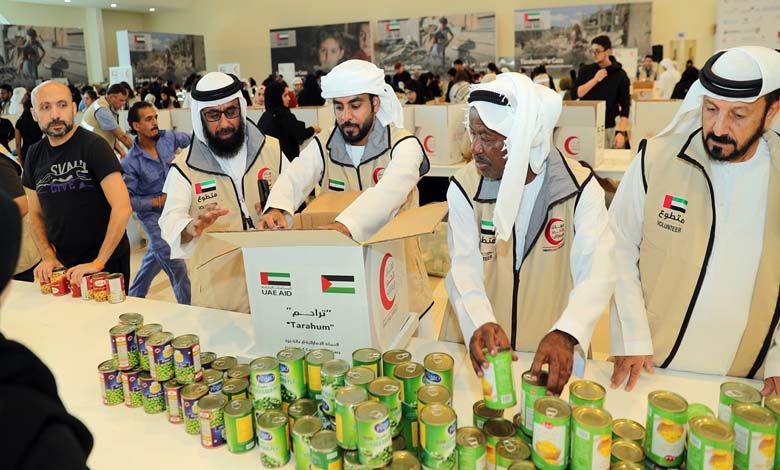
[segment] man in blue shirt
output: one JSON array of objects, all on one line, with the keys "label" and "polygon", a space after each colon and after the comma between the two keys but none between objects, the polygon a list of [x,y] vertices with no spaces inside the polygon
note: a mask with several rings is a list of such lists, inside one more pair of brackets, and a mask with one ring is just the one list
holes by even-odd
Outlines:
[{"label": "man in blue shirt", "polygon": [[185,261],[181,259],[170,259],[170,246],[161,237],[158,221],[167,197],[162,191],[175,151],[190,146],[191,136],[180,132],[159,130],[157,109],[149,102],[138,102],[131,107],[128,114],[128,122],[132,133],[137,135],[131,148],[121,163],[124,171],[123,176],[129,192],[132,206],[148,236],[149,246],[138,272],[129,290],[129,295],[137,297],[146,297],[152,281],[162,268],[171,281],[177,301],[182,304],[191,304],[191,288]]}]

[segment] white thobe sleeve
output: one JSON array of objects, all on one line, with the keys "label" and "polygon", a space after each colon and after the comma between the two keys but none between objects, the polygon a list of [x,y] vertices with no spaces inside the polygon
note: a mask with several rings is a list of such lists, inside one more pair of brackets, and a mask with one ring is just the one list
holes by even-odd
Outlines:
[{"label": "white thobe sleeve", "polygon": [[190,211],[192,200],[192,192],[191,185],[177,169],[171,169],[168,173],[164,186],[163,191],[167,196],[159,222],[162,238],[171,246],[171,259],[183,259],[192,258],[199,236],[184,244],[181,243],[181,233],[191,220]]},{"label": "white thobe sleeve", "polygon": [[273,207],[285,212],[288,217],[288,224],[291,220],[290,217],[315,187],[322,176],[324,170],[322,156],[318,142],[313,138],[293,162],[285,164],[287,158],[283,156],[282,172],[272,188],[264,212]]},{"label": "white thobe sleeve", "polygon": [[447,200],[449,209],[448,220],[448,246],[451,263],[450,270],[446,276],[445,285],[450,302],[455,310],[467,348],[475,330],[484,324],[490,322],[496,322],[489,299],[485,290],[483,260],[480,250],[480,240],[479,231],[473,211],[466,197],[455,184],[450,183],[447,193]]},{"label": "white thobe sleeve", "polygon": [[366,190],[348,207],[335,219],[349,229],[353,239],[360,242],[368,239],[394,217],[420,179],[420,168],[424,158],[421,146],[417,139],[408,138],[397,144],[393,150],[392,160],[385,169],[382,177],[375,186]]},{"label": "white thobe sleeve", "polygon": [[567,306],[551,330],[561,330],[575,337],[584,352],[588,350],[594,328],[609,303],[614,287],[615,280],[613,256],[614,238],[608,227],[608,214],[606,209],[604,192],[596,179],[592,178],[583,189],[574,214],[574,224],[575,234],[570,255],[571,272],[573,280],[573,288],[569,295]]},{"label": "white thobe sleeve", "polygon": [[778,342],[778,335],[780,335],[780,325],[775,333],[775,336],[772,344],[766,356],[764,368],[764,378],[775,377],[780,377],[780,342]]},{"label": "white thobe sleeve", "polygon": [[646,313],[645,302],[638,268],[646,196],[643,181],[641,156],[636,156],[630,164],[622,179],[609,210],[609,227],[615,239],[615,247],[614,251],[616,278],[615,290],[610,319],[611,355],[653,355],[652,339]]}]

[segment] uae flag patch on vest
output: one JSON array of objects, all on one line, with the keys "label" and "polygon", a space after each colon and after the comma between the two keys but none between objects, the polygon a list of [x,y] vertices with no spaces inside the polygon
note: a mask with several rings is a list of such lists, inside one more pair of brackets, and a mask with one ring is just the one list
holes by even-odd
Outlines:
[{"label": "uae flag patch on vest", "polygon": [[664,199],[663,207],[667,209],[673,210],[684,213],[686,212],[688,201],[684,198],[667,194]]},{"label": "uae flag patch on vest", "polygon": [[329,181],[328,185],[328,189],[331,191],[344,191],[345,189],[345,182],[338,180],[330,178]]},{"label": "uae flag patch on vest", "polygon": [[216,185],[215,180],[207,180],[209,181],[204,181],[196,184],[195,187],[196,194],[200,194],[216,190]]},{"label": "uae flag patch on vest", "polygon": [[482,235],[495,235],[495,228],[492,220],[486,220],[482,219],[481,224],[480,231]]}]

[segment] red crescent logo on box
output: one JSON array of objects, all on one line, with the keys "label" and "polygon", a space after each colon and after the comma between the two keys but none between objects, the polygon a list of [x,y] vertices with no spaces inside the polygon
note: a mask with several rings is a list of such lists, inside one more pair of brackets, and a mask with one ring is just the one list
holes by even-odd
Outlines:
[{"label": "red crescent logo on box", "polygon": [[557,218],[550,219],[545,228],[545,237],[548,243],[549,243],[554,247],[556,247],[562,243],[564,239],[565,233],[565,223],[561,218]]},{"label": "red crescent logo on box", "polygon": [[578,155],[580,152],[580,144],[578,136],[570,136],[565,140],[564,144],[564,148],[566,152],[572,155]]},{"label": "red crescent logo on box", "polygon": [[423,145],[426,152],[431,153],[435,153],[436,145],[435,138],[431,135],[427,135],[423,140]]},{"label": "red crescent logo on box", "polygon": [[396,280],[394,263],[392,255],[390,253],[386,253],[381,261],[379,274],[380,276],[379,282],[380,294],[380,298],[384,309],[389,311],[394,306],[396,294]]},{"label": "red crescent logo on box", "polygon": [[258,179],[260,179],[264,180],[269,183],[269,189],[272,184],[272,172],[269,168],[265,167],[264,167],[259,170],[258,175]]},{"label": "red crescent logo on box", "polygon": [[373,175],[373,180],[375,184],[379,182],[379,181],[382,177],[385,170],[385,168],[381,167],[379,167],[374,170]]}]

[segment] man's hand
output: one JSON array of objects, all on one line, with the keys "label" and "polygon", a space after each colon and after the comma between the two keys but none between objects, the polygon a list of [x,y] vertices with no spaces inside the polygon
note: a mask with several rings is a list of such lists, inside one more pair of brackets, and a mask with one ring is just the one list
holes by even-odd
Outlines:
[{"label": "man's hand", "polygon": [[620,132],[616,132],[613,139],[612,146],[613,149],[621,149],[625,148],[626,140],[626,136]]},{"label": "man's hand", "polygon": [[600,68],[596,73],[594,77],[595,78],[597,82],[601,82],[603,79],[607,77],[608,73],[606,69],[602,68]]},{"label": "man's hand", "polygon": [[346,236],[352,238],[350,230],[343,224],[339,222],[332,222],[334,223],[324,225],[317,228],[323,230],[335,230],[340,232]]},{"label": "man's hand", "polygon": [[50,282],[51,275],[54,269],[63,268],[64,266],[56,257],[54,258],[45,259],[36,266],[34,270],[34,277],[46,283]]},{"label": "man's hand", "polygon": [[[474,332],[469,343],[470,359],[474,370],[477,376],[480,377],[484,376],[483,369],[487,369],[489,365],[483,352],[483,348],[486,348],[489,354],[493,355],[497,354],[499,348],[506,347],[511,347],[510,342],[506,334],[499,324],[490,322],[483,325]],[[516,362],[518,358],[516,353],[512,351],[512,360]]]},{"label": "man's hand", "polygon": [[167,199],[167,195],[165,194],[161,194],[163,195],[153,197],[152,200],[152,207],[155,208],[162,208],[164,205]]},{"label": "man's hand", "polygon": [[573,364],[574,347],[577,343],[577,340],[569,334],[559,330],[555,330],[547,334],[540,342],[531,367],[531,375],[537,377],[541,376],[543,364],[548,364],[548,373],[547,388],[548,392],[558,396],[562,391],[571,376]]},{"label": "man's hand", "polygon": [[319,134],[321,131],[321,127],[315,124],[311,126],[315,133],[315,134]]},{"label": "man's hand", "polygon": [[285,230],[289,228],[285,215],[281,210],[275,208],[271,208],[263,215],[259,221],[259,225],[258,229],[263,230]]},{"label": "man's hand", "polygon": [[98,267],[92,263],[84,263],[68,269],[66,276],[69,280],[71,284],[80,285],[82,280],[83,276],[99,272]]},{"label": "man's hand", "polygon": [[618,389],[628,375],[628,381],[625,390],[630,391],[634,388],[640,376],[643,369],[652,375],[654,373],[653,364],[653,355],[635,355],[633,356],[615,356],[615,360],[613,368],[613,374],[611,380],[611,385],[612,389]]},{"label": "man's hand", "polygon": [[228,214],[229,210],[225,208],[219,208],[217,204],[212,204],[199,211],[197,217],[190,221],[182,233],[182,243],[186,243],[200,236],[207,228],[215,223],[218,218]]},{"label": "man's hand", "polygon": [[764,379],[764,386],[761,392],[762,396],[767,396],[780,394],[780,377],[769,377]]}]

